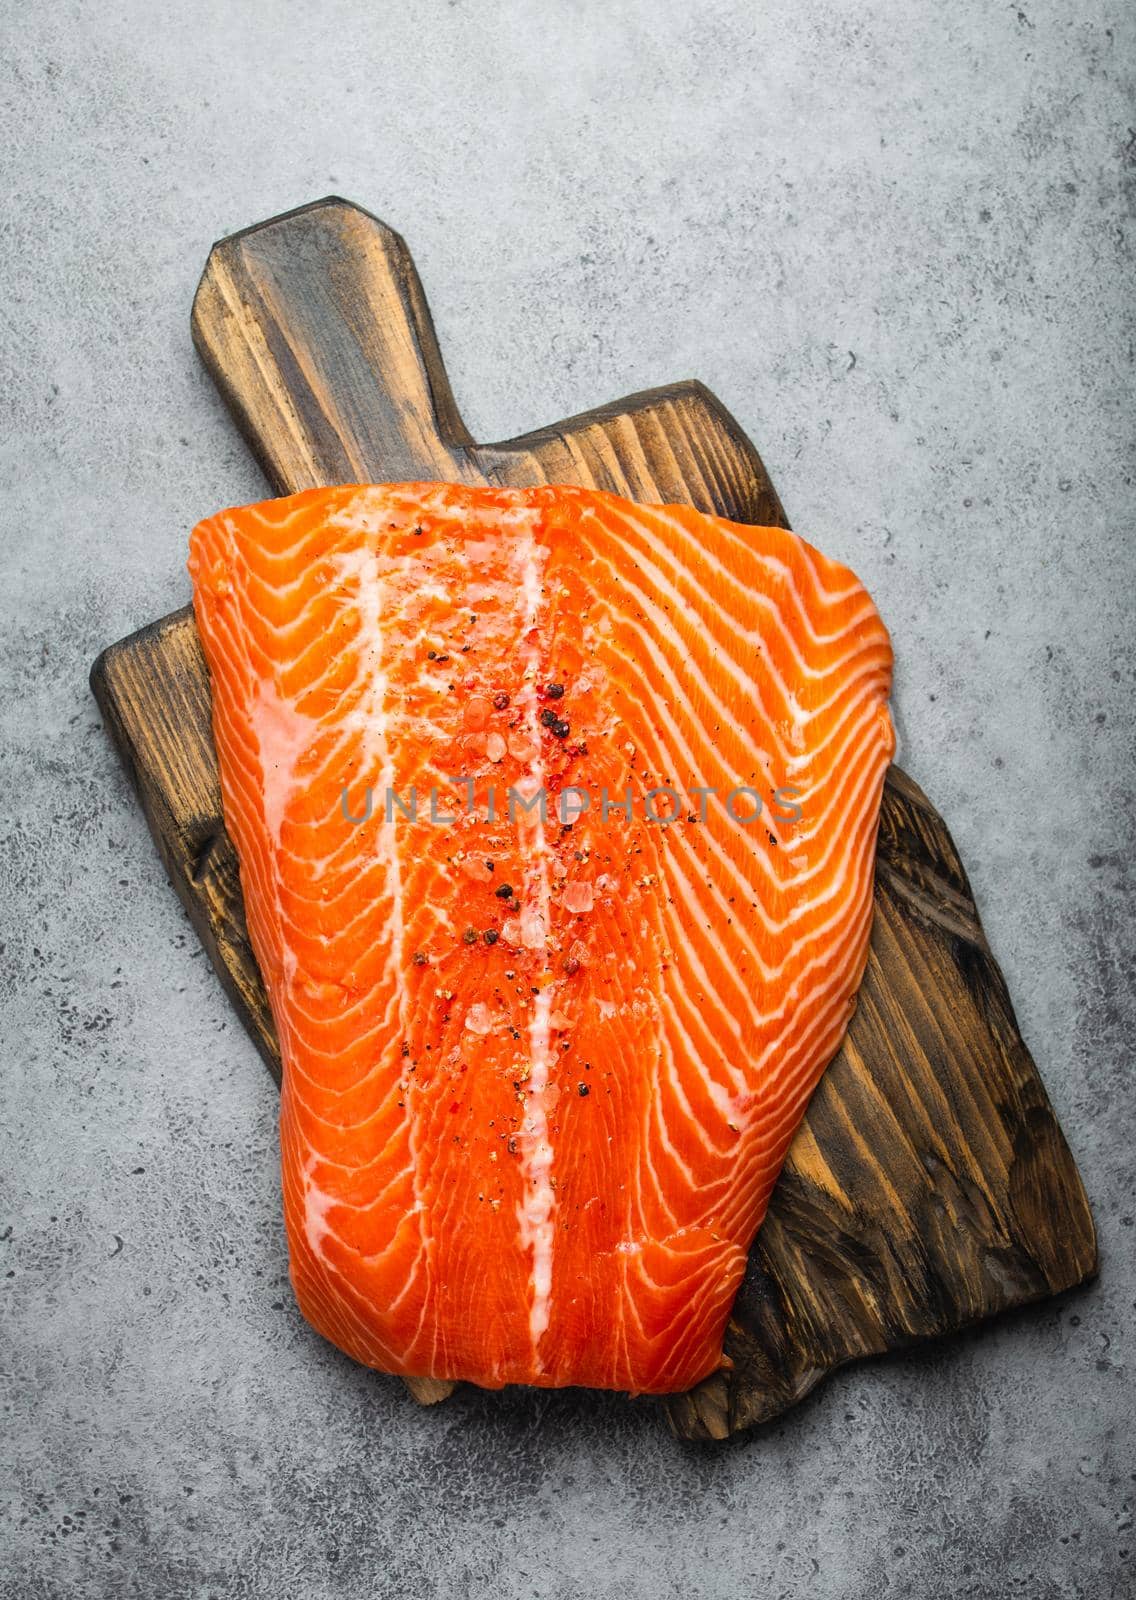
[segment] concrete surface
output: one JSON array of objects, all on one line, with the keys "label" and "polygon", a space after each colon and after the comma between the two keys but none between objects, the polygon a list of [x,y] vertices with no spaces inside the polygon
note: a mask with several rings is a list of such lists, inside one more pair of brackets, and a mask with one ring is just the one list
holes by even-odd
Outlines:
[{"label": "concrete surface", "polygon": [[[1133,1167],[1129,1044],[1133,1027],[1133,302],[1136,14],[1117,0],[682,4],[273,3],[22,7],[8,0],[0,76],[2,438],[3,816],[2,1491],[0,1594],[6,1597],[621,1597],[1103,1597],[1133,1593]],[[86,670],[99,647],[188,598],[183,556],[192,521],[263,486],[190,349],[189,298],[213,237],[334,189],[399,226],[413,246],[467,419],[478,437],[499,437],[648,384],[698,374],[720,394],[758,441],[797,526],[864,575],[896,637],[904,762],[952,822],[1022,1020],[1085,1176],[1101,1231],[1100,1285],[934,1349],[841,1374],[796,1413],[738,1448],[680,1448],[647,1410],[587,1396],[469,1397],[428,1413],[322,1344],[299,1320],[287,1288],[274,1159],[275,1094],[172,896],[86,689]]]}]

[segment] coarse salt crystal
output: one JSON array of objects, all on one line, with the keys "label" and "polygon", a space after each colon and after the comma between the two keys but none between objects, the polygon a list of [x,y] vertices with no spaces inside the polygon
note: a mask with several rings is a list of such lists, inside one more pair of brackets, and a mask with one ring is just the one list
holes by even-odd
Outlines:
[{"label": "coarse salt crystal", "polygon": [[520,732],[512,736],[508,743],[508,750],[516,760],[522,763],[527,763],[533,760],[539,752],[539,746],[531,740],[530,736],[524,732]]},{"label": "coarse salt crystal", "polygon": [[464,1020],[464,1026],[465,1030],[480,1036],[488,1035],[493,1029],[493,1018],[488,1006],[481,1002],[477,1002],[469,1009]]},{"label": "coarse salt crystal", "polygon": [[594,897],[592,885],[585,881],[575,881],[565,886],[562,897],[563,908],[571,914],[581,914],[589,912],[593,909]]},{"label": "coarse salt crystal", "polygon": [[484,729],[489,722],[492,709],[490,701],[482,696],[475,695],[468,702],[463,713],[463,721],[466,728],[472,731],[478,731]]}]

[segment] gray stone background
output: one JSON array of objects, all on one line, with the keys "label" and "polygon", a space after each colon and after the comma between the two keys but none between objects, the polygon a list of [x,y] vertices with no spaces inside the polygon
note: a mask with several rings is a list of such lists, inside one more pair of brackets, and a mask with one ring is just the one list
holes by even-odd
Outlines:
[{"label": "gray stone background", "polygon": [[[904,0],[522,5],[337,3],[4,5],[0,61],[3,655],[2,1056],[2,1595],[6,1597],[611,1597],[1109,1596],[1133,1593],[1133,1169],[1129,1045],[1133,1024],[1133,238],[1136,231],[1136,14],[1117,0]],[[395,1383],[358,1370],[306,1330],[288,1295],[274,1156],[276,1092],[236,1024],[168,886],[87,691],[86,670],[101,646],[187,600],[186,538],[195,519],[264,489],[188,342],[189,300],[212,238],[332,190],[360,200],[411,241],[468,423],[479,438],[501,437],[646,385],[699,375],[758,441],[797,527],[865,578],[895,636],[904,763],[950,819],[1030,1042],[1084,1174],[1100,1229],[1103,1271],[1096,1287],[930,1349],[842,1373],[783,1422],[727,1450],[680,1447],[648,1410],[588,1395],[471,1396],[422,1413]]]}]

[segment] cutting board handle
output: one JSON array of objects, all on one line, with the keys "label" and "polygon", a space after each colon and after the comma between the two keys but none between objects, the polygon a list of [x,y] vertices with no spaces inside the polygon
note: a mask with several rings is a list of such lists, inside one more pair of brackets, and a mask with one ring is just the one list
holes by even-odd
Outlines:
[{"label": "cutting board handle", "polygon": [[195,297],[192,316],[193,341],[277,494],[343,482],[479,478],[467,455],[472,442],[455,405],[417,272],[403,238],[368,212],[331,196],[226,238],[213,245]]}]

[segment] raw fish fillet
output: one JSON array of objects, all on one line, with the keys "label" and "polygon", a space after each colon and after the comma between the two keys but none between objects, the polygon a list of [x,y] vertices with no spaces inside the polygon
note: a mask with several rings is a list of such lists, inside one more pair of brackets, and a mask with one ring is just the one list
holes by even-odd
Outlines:
[{"label": "raw fish fillet", "polygon": [[887,631],[858,579],[787,530],[736,525],[681,507],[644,507],[574,487],[507,489],[414,484],[318,490],[222,513],[193,530],[190,561],[197,621],[209,669],[226,823],[239,855],[250,934],[267,987],[282,1051],[281,1154],[292,1285],[308,1322],[360,1363],[403,1376],[661,1393],[685,1390],[723,1364],[723,1330],[775,1180],[815,1085],[843,1039],[867,958],[878,807],[894,740],[887,706],[892,659]]}]

